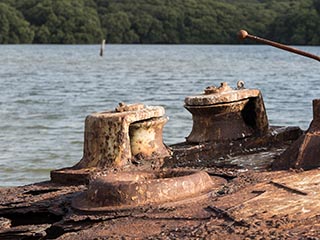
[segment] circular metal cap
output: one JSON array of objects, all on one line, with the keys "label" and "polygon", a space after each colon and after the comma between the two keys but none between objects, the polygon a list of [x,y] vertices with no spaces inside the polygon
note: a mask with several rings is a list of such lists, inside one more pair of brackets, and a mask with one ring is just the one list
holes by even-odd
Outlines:
[{"label": "circular metal cap", "polygon": [[235,102],[253,97],[257,97],[259,95],[260,91],[256,89],[241,89],[235,90],[229,87],[226,83],[222,83],[220,87],[218,88],[214,87],[214,86],[206,88],[204,92],[206,92],[204,94],[193,96],[189,96],[185,98],[185,102],[186,106],[203,106],[214,105],[218,104]]}]

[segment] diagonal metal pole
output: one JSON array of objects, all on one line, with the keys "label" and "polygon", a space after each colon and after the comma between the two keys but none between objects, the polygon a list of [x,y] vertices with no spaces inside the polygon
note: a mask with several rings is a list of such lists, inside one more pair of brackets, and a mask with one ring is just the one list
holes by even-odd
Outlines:
[{"label": "diagonal metal pole", "polygon": [[240,30],[238,34],[238,36],[240,39],[244,39],[246,38],[269,45],[284,50],[301,55],[306,57],[311,58],[315,60],[320,61],[320,57],[316,55],[300,50],[289,46],[272,41],[249,34],[248,32],[244,30]]}]

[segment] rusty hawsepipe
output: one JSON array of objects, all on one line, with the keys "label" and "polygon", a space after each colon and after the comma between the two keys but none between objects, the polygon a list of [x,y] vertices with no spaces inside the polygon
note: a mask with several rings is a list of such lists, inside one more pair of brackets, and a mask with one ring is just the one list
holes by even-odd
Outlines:
[{"label": "rusty hawsepipe", "polygon": [[241,40],[247,38],[272,46],[277,48],[291,52],[297,54],[310,58],[311,58],[315,60],[320,61],[320,57],[316,55],[300,50],[292,47],[272,41],[265,39],[252,35],[251,35],[246,31],[244,30],[240,30],[238,34],[238,36]]}]

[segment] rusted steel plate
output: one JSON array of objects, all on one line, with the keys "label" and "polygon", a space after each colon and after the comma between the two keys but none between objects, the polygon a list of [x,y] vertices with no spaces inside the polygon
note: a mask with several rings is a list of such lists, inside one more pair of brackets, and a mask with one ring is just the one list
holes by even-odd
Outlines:
[{"label": "rusted steel plate", "polygon": [[[1,239],[19,239],[23,229],[25,236],[33,236],[33,239],[88,239],[99,238],[106,239],[119,238],[156,239],[160,238],[177,239],[244,239],[248,238],[257,239],[268,236],[272,239],[316,239],[319,235],[320,229],[318,208],[308,213],[301,213],[301,208],[296,208],[296,212],[286,212],[288,208],[298,202],[294,195],[308,199],[314,188],[314,192],[318,192],[320,170],[296,173],[287,171],[275,172],[256,172],[250,171],[238,173],[234,168],[233,178],[223,182],[205,198],[191,198],[183,203],[163,204],[156,204],[152,206],[133,208],[127,211],[97,212],[79,212],[70,207],[70,200],[79,192],[85,191],[85,186],[63,186],[51,183],[25,186],[16,188],[0,189],[1,196],[0,203],[0,217],[10,220],[13,224],[9,229],[7,224],[5,228],[1,229]],[[221,169],[207,169],[211,175],[220,174]],[[47,224],[40,235],[33,230],[40,229],[41,224]],[[262,200],[263,194],[268,194],[272,198]],[[305,200],[305,204],[312,207],[313,201],[310,197],[310,203]],[[275,199],[281,191],[282,201]],[[270,182],[278,183],[286,187],[279,187]],[[197,163],[194,167],[200,168],[201,164]],[[281,207],[286,206],[286,210],[282,212]],[[273,207],[278,208],[277,211],[272,211]],[[263,206],[265,200],[269,205]],[[242,211],[241,204],[245,204]],[[275,193],[270,195],[269,191]],[[258,211],[254,211],[256,207]]]},{"label": "rusted steel plate", "polygon": [[273,164],[272,169],[275,170],[281,170],[293,168],[295,169],[299,169],[301,168],[305,170],[313,169],[319,167],[320,167],[320,114],[320,99],[314,99],[313,102],[313,120],[310,125],[309,129],[280,156]]},{"label": "rusted steel plate", "polygon": [[[165,166],[178,166],[182,167],[191,166],[218,166],[225,167],[229,166],[253,169],[266,169],[270,168],[273,161],[274,161],[274,157],[278,157],[284,150],[304,132],[298,127],[270,127],[268,133],[259,137],[253,137],[229,141],[219,141],[200,143],[183,143],[175,144],[171,146],[173,154],[172,157],[165,159]],[[262,159],[255,155],[255,153],[260,153],[267,156]]]},{"label": "rusted steel plate", "polygon": [[[320,170],[314,170],[301,173],[295,173],[293,172],[284,177],[275,178],[268,182],[255,185],[238,192],[228,197],[228,206],[226,206],[222,197],[214,206],[218,207],[223,209],[236,218],[247,219],[253,218],[253,217],[261,219],[270,219],[274,216],[279,215],[283,216],[288,215],[293,218],[302,220],[314,217],[320,214],[320,188],[316,187],[320,184]],[[234,199],[232,203],[231,199]]]}]

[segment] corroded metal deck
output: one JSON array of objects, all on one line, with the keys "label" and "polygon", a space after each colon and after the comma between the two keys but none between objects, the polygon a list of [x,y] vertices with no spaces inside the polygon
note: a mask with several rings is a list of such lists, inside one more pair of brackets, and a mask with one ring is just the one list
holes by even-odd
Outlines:
[{"label": "corroded metal deck", "polygon": [[251,170],[241,163],[254,159],[256,163],[262,162],[271,164],[275,157],[282,153],[283,149],[279,148],[274,148],[266,151],[261,150],[253,153],[247,153],[220,160],[219,164],[215,165],[207,161],[189,162],[188,168],[181,168],[178,161],[172,168],[183,170],[198,169],[207,172],[216,182],[220,179],[219,184],[208,193],[183,200],[152,205],[147,205],[129,209],[116,209],[112,211],[100,212],[82,212],[70,206],[73,199],[87,189],[87,185],[69,186],[48,182],[13,188],[4,188],[0,189],[1,198],[0,203],[0,239],[7,239],[171,239],[175,238],[190,239],[194,238],[209,239],[243,239],[247,237],[257,239],[305,239],[319,236],[320,232],[319,218],[320,214],[320,170],[302,171],[282,171],[272,172],[264,170],[260,166],[259,170]]},{"label": "corroded metal deck", "polygon": [[[320,232],[319,217],[320,212],[319,189],[314,186],[319,184],[319,170],[303,173],[290,172],[258,173],[248,172],[242,173],[229,171],[225,172],[226,183],[216,190],[209,196],[172,205],[168,204],[125,211],[103,213],[86,215],[75,212],[70,206],[70,198],[85,188],[84,186],[72,187],[62,187],[58,185],[40,184],[8,190],[2,188],[1,193],[4,197],[1,202],[1,239],[23,239],[23,237],[32,237],[32,239],[93,239],[97,237],[119,239],[124,236],[128,239],[139,238],[190,238],[194,237],[212,239],[223,237],[238,239],[243,239],[247,237],[260,237],[267,236],[271,239],[287,239],[317,236]],[[207,169],[211,174],[215,174],[215,169]],[[219,170],[217,174],[224,175]]]}]

